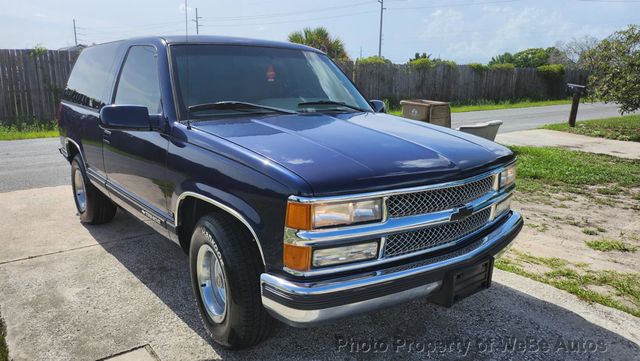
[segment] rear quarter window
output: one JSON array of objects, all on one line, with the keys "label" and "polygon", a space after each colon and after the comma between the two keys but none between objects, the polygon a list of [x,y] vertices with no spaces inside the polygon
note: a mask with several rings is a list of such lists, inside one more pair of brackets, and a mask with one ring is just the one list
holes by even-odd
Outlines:
[{"label": "rear quarter window", "polygon": [[117,42],[89,47],[82,51],[73,68],[62,98],[68,101],[95,109],[99,109],[107,103],[114,76],[114,66],[121,43]]}]

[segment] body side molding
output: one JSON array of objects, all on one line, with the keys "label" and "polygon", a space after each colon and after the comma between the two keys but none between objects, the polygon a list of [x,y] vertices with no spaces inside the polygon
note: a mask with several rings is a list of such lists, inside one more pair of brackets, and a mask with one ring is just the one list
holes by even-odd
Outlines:
[{"label": "body side molding", "polygon": [[236,210],[222,203],[197,193],[189,191],[185,191],[178,196],[176,203],[174,214],[174,226],[176,229],[179,225],[179,212],[181,201],[188,197],[194,197],[210,204],[226,212],[231,215],[245,225],[252,235],[257,245],[262,259],[262,263],[266,266],[266,262],[259,238],[250,223]]}]

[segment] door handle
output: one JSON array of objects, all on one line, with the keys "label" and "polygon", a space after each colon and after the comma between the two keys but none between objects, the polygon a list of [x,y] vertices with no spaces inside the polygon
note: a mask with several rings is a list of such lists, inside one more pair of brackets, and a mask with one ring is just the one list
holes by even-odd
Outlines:
[{"label": "door handle", "polygon": [[107,129],[103,129],[103,143],[108,144],[110,144],[110,142],[109,138],[111,134],[111,131]]}]

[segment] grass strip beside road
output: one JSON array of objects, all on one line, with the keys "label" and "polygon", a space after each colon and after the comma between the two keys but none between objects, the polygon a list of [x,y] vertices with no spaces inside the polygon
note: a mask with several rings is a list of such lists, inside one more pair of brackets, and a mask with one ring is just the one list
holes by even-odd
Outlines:
[{"label": "grass strip beside road", "polygon": [[23,125],[19,127],[13,125],[9,126],[5,125],[0,125],[0,141],[13,140],[44,138],[55,137],[59,136],[59,132],[56,127],[50,124],[35,124],[33,125]]},{"label": "grass strip beside road", "polygon": [[552,147],[526,147],[515,146],[511,147],[518,158],[518,173],[517,180],[519,192],[529,193],[534,192],[546,192],[556,190],[574,193],[584,193],[586,186],[594,186],[601,185],[606,186],[606,191],[612,194],[620,193],[623,188],[640,187],[640,160],[632,160],[605,155],[574,151]]},{"label": "grass strip beside road", "polygon": [[[522,108],[546,106],[570,104],[572,100],[568,99],[563,99],[562,100],[530,101],[509,102],[509,101],[494,103],[489,103],[466,105],[451,105],[451,113],[457,113],[477,111],[497,110],[508,109]],[[391,109],[388,113],[395,115],[402,116],[402,109]]]},{"label": "grass strip beside road", "polygon": [[628,116],[582,121],[577,122],[575,127],[569,127],[567,123],[545,125],[541,128],[566,132],[588,136],[595,137],[626,141],[640,142],[640,115],[628,115]]},{"label": "grass strip beside road", "polygon": [[496,261],[496,268],[514,273],[555,287],[566,291],[586,301],[591,302],[618,309],[640,318],[640,273],[623,273],[606,270],[592,270],[584,263],[574,263],[557,258],[536,257],[513,249],[506,255]]}]

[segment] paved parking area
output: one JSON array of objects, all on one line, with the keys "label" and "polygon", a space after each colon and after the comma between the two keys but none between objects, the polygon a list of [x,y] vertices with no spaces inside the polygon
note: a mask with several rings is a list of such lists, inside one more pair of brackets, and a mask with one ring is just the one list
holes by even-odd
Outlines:
[{"label": "paved parking area", "polygon": [[310,329],[295,329],[279,324],[270,340],[250,350],[238,352],[227,351],[209,341],[199,321],[189,281],[187,258],[177,245],[157,235],[143,224],[121,212],[112,223],[100,226],[83,226],[77,220],[69,186],[58,186],[0,193],[0,311],[8,329],[7,341],[13,360],[96,360],[148,345],[160,360],[248,359],[352,359],[375,358],[423,359],[427,356],[445,359],[608,359],[627,360],[636,359],[640,353],[640,319],[619,311],[598,305],[590,305],[565,292],[512,274],[496,271],[492,288],[463,301],[449,310],[420,300],[391,309]]}]

